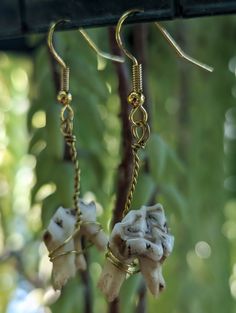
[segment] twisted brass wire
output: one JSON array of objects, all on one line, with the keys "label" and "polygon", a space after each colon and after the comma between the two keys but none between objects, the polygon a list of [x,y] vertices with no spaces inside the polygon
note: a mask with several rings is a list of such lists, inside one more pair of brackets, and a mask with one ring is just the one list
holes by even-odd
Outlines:
[{"label": "twisted brass wire", "polygon": [[[70,254],[74,254],[79,255],[83,253],[93,245],[91,242],[90,243],[86,245],[86,247],[81,250],[77,251],[78,250],[70,250],[62,252],[60,252],[58,251],[62,248],[71,240],[77,235],[79,231],[79,227],[77,227],[73,233],[68,237],[65,239],[63,243],[59,245],[51,251],[50,250],[49,257],[49,258],[51,262],[60,257]],[[87,241],[91,241],[92,237],[96,236],[102,229],[101,225],[99,223],[95,222],[83,222],[83,225],[87,224],[91,224],[98,225],[99,227],[97,231],[91,236],[87,239],[89,240]],[[81,221],[80,223],[82,224]]]},{"label": "twisted brass wire", "polygon": [[108,243],[107,250],[106,255],[105,255],[107,259],[108,260],[116,267],[127,274],[128,275],[132,275],[137,273],[141,271],[139,269],[136,262],[134,261],[130,264],[126,264],[119,260],[112,252]]},{"label": "twisted brass wire", "polygon": [[140,167],[140,159],[138,155],[139,149],[144,148],[150,134],[150,128],[148,124],[148,116],[147,112],[143,106],[144,100],[144,96],[142,92],[142,68],[141,64],[134,64],[132,68],[133,86],[133,90],[128,97],[128,103],[132,105],[132,108],[129,117],[131,124],[131,131],[133,138],[132,148],[133,160],[133,165],[131,182],[124,209],[123,213],[123,217],[129,212],[133,198],[137,183]]},{"label": "twisted brass wire", "polygon": [[66,68],[62,68],[61,71],[61,90],[68,92],[69,90],[69,77],[70,71],[69,67],[64,67]]},{"label": "twisted brass wire", "polygon": [[125,207],[123,213],[123,218],[129,212],[131,205],[135,189],[136,189],[137,182],[139,173],[140,165],[140,161],[139,157],[137,153],[139,148],[137,145],[133,145],[132,147],[133,161],[133,167],[132,174],[131,183],[128,195],[126,200]]},{"label": "twisted brass wire", "polygon": [[142,89],[142,64],[133,64],[132,69],[132,75],[133,87],[133,91],[137,92],[142,91],[143,87]]},{"label": "twisted brass wire", "polygon": [[[74,207],[76,214],[76,222],[75,229],[79,228],[81,212],[79,206],[80,183],[80,171],[79,162],[77,156],[76,141],[76,137],[73,133],[73,122],[74,114],[73,110],[70,105],[68,99],[67,100],[67,104],[62,108],[61,113],[61,130],[64,136],[66,143],[69,147],[70,156],[74,166],[74,190],[73,201]],[[65,101],[65,99],[62,100]]]}]

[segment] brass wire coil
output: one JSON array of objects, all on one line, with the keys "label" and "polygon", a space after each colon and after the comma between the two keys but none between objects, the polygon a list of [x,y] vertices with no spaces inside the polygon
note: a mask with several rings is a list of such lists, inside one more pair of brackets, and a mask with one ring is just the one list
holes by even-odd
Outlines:
[{"label": "brass wire coil", "polygon": [[133,87],[133,91],[139,93],[140,91],[141,93],[143,89],[142,82],[142,64],[133,64],[132,69],[132,73]]},{"label": "brass wire coil", "polygon": [[99,223],[95,222],[82,222],[80,221],[79,225],[75,226],[77,228],[75,228],[76,230],[67,238],[66,238],[62,244],[58,246],[49,253],[49,259],[51,262],[60,257],[70,254],[74,254],[78,255],[83,253],[92,246],[92,244],[91,242],[83,249],[79,251],[73,250],[69,250],[64,252],[58,253],[56,252],[62,248],[71,240],[76,236],[80,229],[80,227],[83,223],[83,225],[89,224],[93,224],[98,226],[98,230],[91,236],[88,239],[88,241],[91,241],[91,238],[97,235],[102,229],[101,225]]},{"label": "brass wire coil", "polygon": [[70,154],[72,163],[73,163],[74,167],[74,188],[73,203],[77,218],[76,219],[76,229],[79,225],[81,217],[81,212],[79,206],[80,183],[80,171],[79,162],[77,156],[77,151],[75,143],[76,143],[76,137],[73,133],[73,120],[74,114],[73,110],[69,104],[68,104],[62,108],[61,115],[61,130],[64,136],[66,143],[69,147]]},{"label": "brass wire coil", "polygon": [[70,71],[69,67],[65,67],[64,69],[64,66],[61,70],[61,90],[68,92],[69,90],[69,77]]},{"label": "brass wire coil", "polygon": [[107,260],[108,260],[116,267],[122,271],[129,275],[132,275],[139,272],[140,271],[137,266],[136,262],[132,262],[131,264],[126,264],[119,260],[112,252],[108,243],[107,250],[106,255],[105,255]]}]

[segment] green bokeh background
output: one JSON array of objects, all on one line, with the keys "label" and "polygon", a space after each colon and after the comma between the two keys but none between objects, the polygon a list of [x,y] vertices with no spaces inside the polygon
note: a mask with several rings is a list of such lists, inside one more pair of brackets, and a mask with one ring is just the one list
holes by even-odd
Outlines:
[{"label": "green bokeh background", "polygon": [[[136,209],[149,201],[151,195],[156,191],[154,199],[164,205],[171,229],[176,238],[174,251],[164,265],[164,274],[167,285],[165,292],[157,299],[146,293],[146,308],[139,312],[140,288],[143,283],[139,274],[126,281],[122,288],[119,305],[120,312],[203,313],[236,313],[236,260],[235,256],[236,228],[236,111],[235,103],[236,91],[235,77],[236,63],[236,19],[232,16],[219,17],[169,22],[163,23],[190,55],[213,66],[215,70],[211,75],[177,58],[152,24],[148,25],[146,78],[150,95],[149,109],[151,113],[152,133],[142,158],[148,160],[149,172],[142,167],[133,205]],[[107,312],[107,303],[96,286],[105,256],[93,248],[88,251],[90,265],[88,274],[90,285],[85,286],[79,274],[66,285],[60,298],[53,305],[49,306],[50,266],[45,248],[41,241],[42,232],[58,205],[70,206],[73,192],[73,166],[63,159],[64,145],[59,123],[60,107],[56,100],[55,82],[48,50],[45,43],[29,56],[0,52],[0,260],[0,312],[21,313],[19,304],[16,312],[12,307],[17,298],[17,291],[26,289],[26,295],[21,302],[28,301],[28,308],[36,306],[34,313],[48,312],[63,313],[86,312],[84,303],[86,290],[90,289],[92,312]],[[78,149],[81,168],[82,194],[86,200],[94,199],[100,204],[99,220],[106,232],[108,232],[116,197],[118,168],[122,155],[121,142],[120,101],[117,92],[117,76],[112,62],[97,60],[96,56],[84,42],[77,31],[62,33],[56,37],[57,49],[71,68],[71,92],[73,96],[72,106],[75,112],[75,132],[78,138]],[[88,32],[103,50],[109,50],[107,29],[94,29]],[[43,39],[37,36],[28,39],[33,43]]]}]

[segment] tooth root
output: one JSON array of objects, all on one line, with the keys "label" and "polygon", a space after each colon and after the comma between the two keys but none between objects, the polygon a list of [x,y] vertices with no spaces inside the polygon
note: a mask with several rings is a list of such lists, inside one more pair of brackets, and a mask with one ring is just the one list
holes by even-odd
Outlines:
[{"label": "tooth root", "polygon": [[[69,236],[73,232],[74,226],[74,219],[72,215],[66,213],[66,209],[59,207],[53,216],[46,231],[44,235],[44,242],[49,252],[51,252],[58,247],[64,243],[64,242]],[[74,250],[74,243],[72,239],[69,242],[65,244],[59,249],[58,249],[51,255],[52,259],[53,268],[52,273],[52,282],[54,289],[58,290],[62,288],[69,278],[74,276],[76,271],[75,264],[75,255],[69,254],[62,255],[63,253]]]},{"label": "tooth root", "polygon": [[[174,238],[169,232],[167,225],[163,207],[159,204],[149,207],[143,206],[138,210],[132,210],[125,216],[121,222],[115,224],[109,239],[109,246],[112,251],[113,256],[125,264],[131,264],[135,259],[139,259],[140,268],[148,287],[153,295],[158,295],[165,287],[165,282],[162,273],[161,263],[172,251],[174,243]],[[116,297],[123,282],[126,274],[106,261],[106,264],[99,283],[100,288],[110,300]]]},{"label": "tooth root", "polygon": [[139,258],[140,269],[147,285],[150,291],[154,296],[158,296],[165,288],[165,282],[162,273],[162,269],[160,263],[152,261],[152,260],[145,258]]},{"label": "tooth root", "polygon": [[98,287],[101,291],[106,297],[109,302],[111,302],[116,299],[119,294],[120,289],[126,277],[126,273],[115,266],[108,260],[106,260],[105,263],[101,276],[98,283]]}]

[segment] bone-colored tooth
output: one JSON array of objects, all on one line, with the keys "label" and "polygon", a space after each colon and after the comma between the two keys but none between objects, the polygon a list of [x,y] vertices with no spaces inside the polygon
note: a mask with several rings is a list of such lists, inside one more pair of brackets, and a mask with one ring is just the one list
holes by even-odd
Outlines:
[{"label": "bone-colored tooth", "polygon": [[90,223],[92,224],[86,224],[81,226],[81,234],[85,236],[87,240],[91,241],[97,248],[98,250],[103,251],[106,249],[108,242],[108,238],[105,233],[101,230],[100,225],[94,224]]},{"label": "bone-colored tooth", "polygon": [[123,283],[126,278],[126,273],[115,266],[108,260],[106,260],[105,263],[102,273],[102,274],[99,280],[98,285],[99,288],[106,297],[109,302],[111,302],[116,299],[119,294],[120,289]]},{"label": "bone-colored tooth", "polygon": [[[74,250],[74,243],[72,239],[70,241],[63,245],[64,241],[69,237],[74,230],[74,219],[72,215],[66,213],[65,209],[60,206],[52,218],[46,231],[44,235],[44,241],[50,253],[51,252],[62,245],[62,247],[56,250],[52,255],[52,261],[53,265],[52,274],[52,281],[53,285],[56,290],[61,289],[64,284],[66,283],[69,278],[74,276],[76,271],[75,264],[75,255],[69,253],[64,255],[63,253]],[[54,257],[61,254],[63,254],[59,257]]]},{"label": "bone-colored tooth", "polygon": [[[83,254],[81,243],[81,237],[84,236],[87,240],[91,240],[99,250],[105,250],[108,240],[104,232],[100,229],[100,225],[96,223],[96,206],[94,202],[86,204],[80,199],[81,217],[82,223],[79,229],[75,235],[76,216],[72,209],[68,209],[61,207],[59,207],[53,216],[45,233],[44,237],[44,241],[50,254],[50,257],[53,264],[52,275],[52,283],[55,289],[61,289],[66,284],[67,280],[75,275],[77,269],[84,270],[86,269],[86,261]],[[71,240],[67,239],[71,237]],[[75,253],[76,250],[79,253]]]},{"label": "bone-colored tooth", "polygon": [[82,214],[81,218],[83,222],[81,226],[81,231],[80,233],[93,243],[100,251],[104,251],[106,248],[108,241],[108,239],[104,232],[102,231],[100,226],[96,221],[96,205],[93,201],[88,204],[85,204],[81,199],[80,202],[80,207]]},{"label": "bone-colored tooth", "polygon": [[162,270],[161,265],[159,262],[155,262],[150,259],[144,258],[139,258],[140,270],[150,291],[154,296],[158,296],[165,288],[165,282],[162,274]]},{"label": "bone-colored tooth", "polygon": [[132,210],[125,216],[121,222],[115,225],[111,233],[109,241],[109,249],[118,261],[112,262],[107,258],[99,283],[100,288],[109,299],[113,299],[118,295],[120,287],[126,276],[125,270],[121,270],[122,264],[131,265],[134,260],[138,259],[141,271],[152,294],[157,295],[165,288],[165,282],[162,275],[161,264],[173,249],[174,241],[174,237],[170,234],[166,223],[166,219],[162,205],[158,204],[152,206],[143,206],[138,210]]}]

